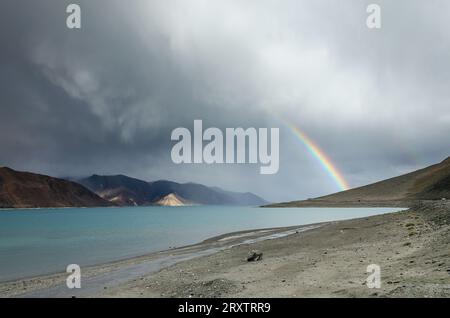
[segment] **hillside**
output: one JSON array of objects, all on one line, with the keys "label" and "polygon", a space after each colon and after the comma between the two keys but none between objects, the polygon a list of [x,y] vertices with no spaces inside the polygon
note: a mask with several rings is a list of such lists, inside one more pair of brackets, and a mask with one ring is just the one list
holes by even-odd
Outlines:
[{"label": "hillside", "polygon": [[155,205],[164,206],[182,206],[189,205],[189,202],[188,202],[174,193],[171,193],[167,195],[154,202]]},{"label": "hillside", "polygon": [[387,205],[408,205],[412,202],[420,200],[433,200],[450,199],[450,157],[440,163],[406,174],[364,186],[313,199],[301,201],[295,201],[275,204],[270,206],[327,206],[372,205],[378,206]]},{"label": "hillside", "polygon": [[162,180],[152,182],[148,182],[122,175],[106,176],[92,175],[91,177],[80,180],[78,182],[105,199],[122,206],[135,205],[151,205],[161,198],[173,193],[187,201],[197,204],[212,205],[259,205],[267,203],[263,199],[251,193],[241,193],[226,191],[216,187],[208,187],[200,184],[190,183],[186,183],[182,184],[170,181]]},{"label": "hillside", "polygon": [[121,206],[130,206],[137,205],[135,206],[145,205],[150,202],[148,198],[151,196],[149,189],[149,185],[147,182],[137,179],[128,177],[123,175],[109,176],[102,176],[93,174],[91,177],[80,180],[78,182],[98,195],[106,200],[113,202]]},{"label": "hillside", "polygon": [[8,168],[4,167],[0,169],[0,208],[27,208],[50,207],[79,207],[108,206],[112,204],[82,186],[76,183],[43,175],[26,172],[21,172]]}]

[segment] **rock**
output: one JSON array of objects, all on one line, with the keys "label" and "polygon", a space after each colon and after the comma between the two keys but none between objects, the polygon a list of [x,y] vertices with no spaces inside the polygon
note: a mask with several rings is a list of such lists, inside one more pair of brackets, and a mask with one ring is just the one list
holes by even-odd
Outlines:
[{"label": "rock", "polygon": [[257,250],[252,250],[249,254],[247,258],[247,261],[250,262],[254,261],[258,261],[262,260],[263,253]]}]

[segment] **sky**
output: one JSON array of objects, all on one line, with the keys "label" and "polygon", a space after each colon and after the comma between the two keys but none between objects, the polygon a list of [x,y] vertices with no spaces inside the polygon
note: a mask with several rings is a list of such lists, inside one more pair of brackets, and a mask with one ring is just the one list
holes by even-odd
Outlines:
[{"label": "sky", "polygon": [[[149,181],[160,179],[201,183],[230,190],[253,192],[272,202],[308,198],[339,191],[339,186],[322,165],[289,127],[296,126],[319,147],[352,188],[411,171],[443,160],[450,155],[450,4],[447,0],[346,1],[324,0],[216,0],[141,0],[52,1],[2,0],[0,4],[0,165],[60,177],[83,177],[92,174],[123,174]],[[171,159],[171,131],[179,126],[193,129],[194,119],[202,119],[204,127],[280,128],[280,168],[276,175],[260,175],[259,165],[239,164],[174,164]],[[71,2],[81,6],[81,29],[68,29],[66,8]],[[381,29],[368,29],[366,7],[372,3],[381,5]]]}]

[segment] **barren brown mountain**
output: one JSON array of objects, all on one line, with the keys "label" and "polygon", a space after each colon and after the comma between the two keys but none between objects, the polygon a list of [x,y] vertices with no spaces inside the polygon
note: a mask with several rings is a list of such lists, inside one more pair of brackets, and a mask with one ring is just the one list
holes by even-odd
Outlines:
[{"label": "barren brown mountain", "polygon": [[108,206],[112,204],[103,199],[79,184],[72,182],[43,175],[26,172],[21,172],[5,167],[0,169],[0,208],[27,208],[50,207],[79,207]]},{"label": "barren brown mountain", "polygon": [[420,200],[450,200],[450,157],[440,163],[403,175],[368,185],[309,200],[288,202],[275,204],[270,206],[359,206],[409,206],[412,202]]}]

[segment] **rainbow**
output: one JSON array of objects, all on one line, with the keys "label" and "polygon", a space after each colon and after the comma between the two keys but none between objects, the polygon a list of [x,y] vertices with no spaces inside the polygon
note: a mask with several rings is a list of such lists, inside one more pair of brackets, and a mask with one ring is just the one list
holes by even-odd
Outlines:
[{"label": "rainbow", "polygon": [[300,140],[306,147],[311,154],[315,157],[325,170],[333,179],[338,186],[342,191],[350,189],[349,185],[342,174],[332,162],[325,153],[321,150],[319,146],[301,130],[296,126],[285,120],[284,122],[289,128]]}]

